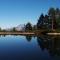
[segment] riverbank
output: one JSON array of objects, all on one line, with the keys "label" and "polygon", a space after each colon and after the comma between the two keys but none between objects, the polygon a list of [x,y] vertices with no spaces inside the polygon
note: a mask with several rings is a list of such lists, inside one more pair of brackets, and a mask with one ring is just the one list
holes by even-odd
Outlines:
[{"label": "riverbank", "polygon": [[46,33],[49,35],[60,35],[60,33]]},{"label": "riverbank", "polygon": [[60,33],[54,32],[0,32],[0,35],[38,35],[42,34],[53,35],[60,35]]},{"label": "riverbank", "polygon": [[36,33],[30,32],[0,32],[0,35],[34,35]]}]

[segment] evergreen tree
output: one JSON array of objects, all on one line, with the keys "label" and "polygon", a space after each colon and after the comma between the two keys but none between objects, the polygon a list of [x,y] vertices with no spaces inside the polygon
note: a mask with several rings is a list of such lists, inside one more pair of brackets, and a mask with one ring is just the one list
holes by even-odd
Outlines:
[{"label": "evergreen tree", "polygon": [[55,13],[56,15],[55,10],[54,8],[50,8],[48,12],[48,14],[52,22],[52,30],[56,29],[56,20]]},{"label": "evergreen tree", "polygon": [[32,26],[30,22],[28,22],[25,27],[25,31],[32,31]]},{"label": "evergreen tree", "polygon": [[39,31],[42,27],[43,29],[43,27],[44,15],[42,13],[41,16],[40,16],[38,21],[37,24],[37,28]]}]

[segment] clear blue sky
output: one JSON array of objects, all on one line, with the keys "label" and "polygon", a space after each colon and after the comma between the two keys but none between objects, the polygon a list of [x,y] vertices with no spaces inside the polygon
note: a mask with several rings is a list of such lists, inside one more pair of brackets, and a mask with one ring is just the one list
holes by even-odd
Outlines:
[{"label": "clear blue sky", "polygon": [[31,22],[32,24],[36,24],[37,22],[37,20],[41,13],[42,13],[46,14],[49,8],[52,7],[56,7],[60,8],[60,0],[0,0],[0,27],[5,28],[9,27],[7,28],[11,27],[16,26],[20,24],[26,24],[27,22]]}]

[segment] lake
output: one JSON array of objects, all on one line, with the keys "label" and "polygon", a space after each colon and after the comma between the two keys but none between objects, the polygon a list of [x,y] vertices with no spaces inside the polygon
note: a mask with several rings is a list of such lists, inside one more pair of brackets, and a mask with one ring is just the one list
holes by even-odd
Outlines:
[{"label": "lake", "polygon": [[0,39],[0,60],[60,60],[60,37],[58,36],[53,36],[55,37],[49,36],[43,36],[45,35],[41,36],[32,36],[28,35],[26,36],[16,35],[18,36],[14,35],[8,35],[4,36],[6,35],[2,36],[1,34]]}]

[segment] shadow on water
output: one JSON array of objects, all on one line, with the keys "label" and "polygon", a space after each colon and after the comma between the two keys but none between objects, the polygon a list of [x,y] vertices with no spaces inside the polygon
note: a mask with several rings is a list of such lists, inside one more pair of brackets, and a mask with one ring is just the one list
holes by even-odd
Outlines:
[{"label": "shadow on water", "polygon": [[53,37],[49,36],[37,36],[38,47],[39,45],[42,50],[47,49],[49,53],[51,56],[56,56],[54,55],[59,56],[60,56],[60,36],[51,36]]}]

